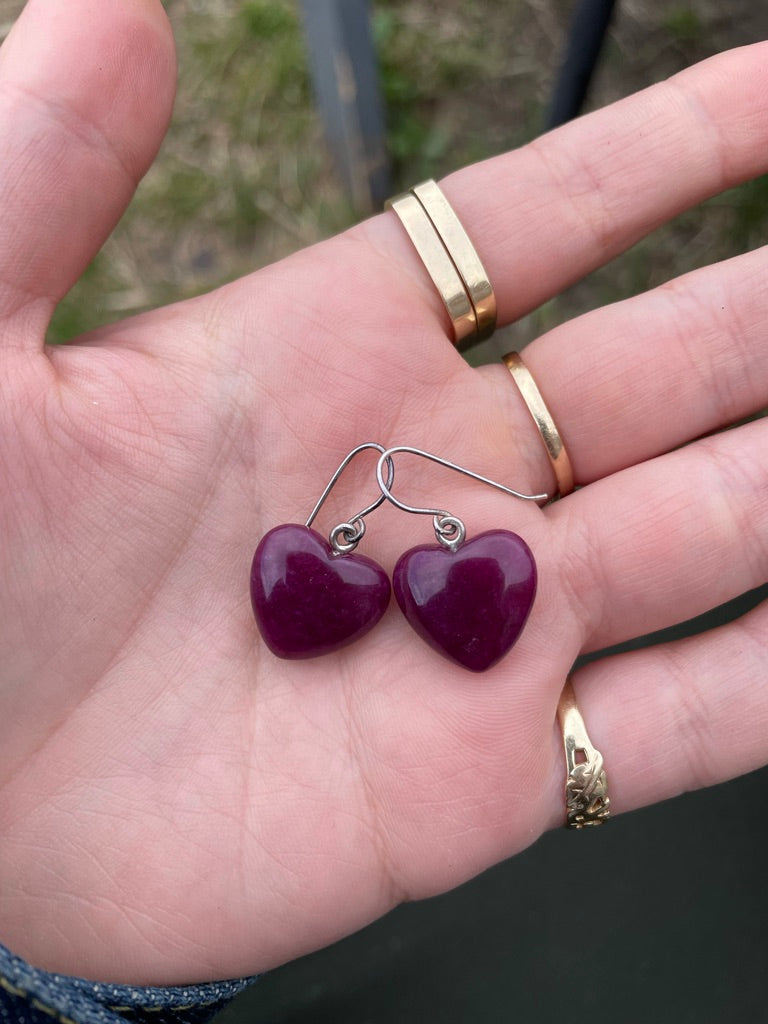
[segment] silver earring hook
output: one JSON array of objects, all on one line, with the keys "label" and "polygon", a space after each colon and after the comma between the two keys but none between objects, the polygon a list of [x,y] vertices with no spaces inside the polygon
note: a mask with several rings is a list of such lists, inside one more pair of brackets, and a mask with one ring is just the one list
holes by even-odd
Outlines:
[{"label": "silver earring hook", "polygon": [[[329,542],[336,553],[341,554],[350,552],[355,548],[365,533],[364,518],[380,506],[387,497],[383,489],[374,501],[352,517],[349,522],[340,523],[332,529],[329,536]],[[394,463],[387,457],[385,447],[375,442],[367,442],[357,446],[346,456],[331,478],[314,507],[305,524],[307,528],[311,527],[322,506],[344,470],[356,455],[365,450],[374,449],[380,453],[388,468],[387,490],[391,487],[394,480]]]},{"label": "silver earring hook", "polygon": [[[413,454],[427,459],[490,486],[507,494],[525,501],[544,502],[550,498],[547,494],[529,495],[522,493],[431,453],[411,446],[394,446],[383,451],[377,465],[376,476],[383,496],[400,510],[414,514],[432,516],[437,540],[451,550],[456,550],[463,541],[466,533],[463,521],[442,509],[416,507],[407,505],[392,494],[391,489],[394,472],[392,456],[399,453]],[[385,482],[383,472],[385,462],[390,468],[389,479]]]}]

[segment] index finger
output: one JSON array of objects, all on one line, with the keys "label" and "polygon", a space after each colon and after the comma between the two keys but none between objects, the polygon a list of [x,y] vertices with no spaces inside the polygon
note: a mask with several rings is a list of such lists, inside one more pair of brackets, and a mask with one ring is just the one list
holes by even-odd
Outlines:
[{"label": "index finger", "polygon": [[[499,325],[517,319],[626,249],[661,224],[707,198],[763,172],[768,164],[765,141],[768,124],[768,44],[760,43],[715,56],[663,82],[566,125],[517,150],[454,173],[440,184],[469,233],[496,291]],[[428,297],[437,320],[449,327],[439,299],[395,217],[386,214],[360,227],[380,252],[389,253],[412,279],[421,299]]]}]

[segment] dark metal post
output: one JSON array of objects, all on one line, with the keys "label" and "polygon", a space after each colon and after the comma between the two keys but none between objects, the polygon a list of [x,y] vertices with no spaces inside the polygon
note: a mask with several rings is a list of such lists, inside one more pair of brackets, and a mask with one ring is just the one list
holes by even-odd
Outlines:
[{"label": "dark metal post", "polygon": [[551,107],[548,115],[546,127],[550,129],[577,116],[581,110],[614,9],[617,0],[579,0],[570,24],[565,58],[558,75]]},{"label": "dark metal post", "polygon": [[378,66],[370,29],[370,5],[368,0],[300,0],[308,49],[309,65],[327,138],[340,174],[355,206],[363,211],[379,207],[391,192],[382,107],[378,78]]}]

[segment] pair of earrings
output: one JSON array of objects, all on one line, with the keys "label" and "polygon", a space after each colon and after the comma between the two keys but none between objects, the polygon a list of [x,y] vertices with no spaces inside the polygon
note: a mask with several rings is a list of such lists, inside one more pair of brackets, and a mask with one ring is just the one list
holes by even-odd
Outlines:
[{"label": "pair of earrings", "polygon": [[[366,634],[382,618],[390,599],[390,582],[384,569],[369,557],[352,554],[365,533],[365,518],[386,500],[405,512],[432,516],[437,544],[414,547],[399,558],[393,573],[393,587],[398,604],[415,632],[441,654],[471,671],[482,672],[497,663],[517,641],[529,614],[536,593],[537,573],[532,551],[516,533],[494,529],[467,541],[464,522],[444,510],[409,507],[392,494],[395,454],[410,453],[440,464],[525,501],[545,502],[548,495],[525,495],[428,452],[406,446],[388,447],[369,441],[350,451],[334,474],[304,525],[283,523],[264,535],[253,557],[250,586],[253,611],[263,639],[276,656],[287,659],[306,659],[335,651]],[[373,449],[380,453],[376,474],[380,493],[370,505],[331,530],[328,543],[311,527],[324,501],[350,461],[361,451]]]}]

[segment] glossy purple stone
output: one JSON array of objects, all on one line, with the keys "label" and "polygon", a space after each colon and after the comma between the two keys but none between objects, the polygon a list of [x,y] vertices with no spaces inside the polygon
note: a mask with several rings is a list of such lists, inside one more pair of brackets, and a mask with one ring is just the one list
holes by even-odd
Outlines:
[{"label": "glossy purple stone", "polygon": [[277,656],[287,659],[305,659],[332,652],[361,637],[377,623],[386,610],[390,595],[389,579],[383,569],[373,560],[357,554],[337,555],[319,534],[301,524],[284,524],[273,529],[263,537],[254,554],[250,584],[252,606],[259,629],[266,644]]},{"label": "glossy purple stone", "polygon": [[418,634],[437,651],[471,671],[481,672],[496,664],[516,642],[528,617],[536,593],[537,575],[534,557],[526,544],[517,534],[495,529],[463,543],[455,553],[439,545],[426,545],[411,549],[400,558],[394,570],[393,585],[396,598],[407,620]]}]

